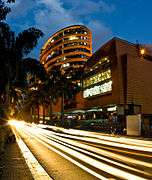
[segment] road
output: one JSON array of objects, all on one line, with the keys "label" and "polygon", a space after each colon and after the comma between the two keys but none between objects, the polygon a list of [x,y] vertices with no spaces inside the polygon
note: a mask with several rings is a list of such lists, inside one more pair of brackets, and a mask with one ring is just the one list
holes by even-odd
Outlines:
[{"label": "road", "polygon": [[29,148],[39,162],[50,176],[52,179],[59,180],[78,180],[111,179],[128,179],[135,180],[152,179],[152,141],[148,141],[133,139],[122,137],[118,137],[106,136],[99,133],[75,130],[69,129],[70,130],[62,129],[54,129],[43,128],[36,126],[32,126],[25,124],[17,124],[16,129],[18,134],[23,140]]}]

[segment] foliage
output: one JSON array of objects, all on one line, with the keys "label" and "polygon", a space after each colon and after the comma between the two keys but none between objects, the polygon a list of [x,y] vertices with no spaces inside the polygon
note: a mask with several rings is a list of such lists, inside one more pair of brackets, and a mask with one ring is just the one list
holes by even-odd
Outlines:
[{"label": "foliage", "polygon": [[0,0],[0,21],[5,20],[7,15],[7,14],[11,12],[11,8],[7,6],[6,7],[6,3],[13,3],[16,1],[14,0],[7,0],[5,4],[5,1]]},{"label": "foliage", "polygon": [[29,72],[34,76],[38,76],[41,80],[45,79],[45,71],[41,64],[36,60],[32,58],[25,58],[33,49],[37,44],[38,43],[38,39],[43,36],[43,33],[38,29],[32,27],[25,30],[17,35],[12,31],[10,25],[5,22],[7,15],[11,10],[7,3],[13,3],[16,1],[14,0],[10,0],[4,1],[0,0],[0,105],[8,103],[11,101],[17,101],[21,96],[27,89],[28,81],[27,82],[27,77]]}]

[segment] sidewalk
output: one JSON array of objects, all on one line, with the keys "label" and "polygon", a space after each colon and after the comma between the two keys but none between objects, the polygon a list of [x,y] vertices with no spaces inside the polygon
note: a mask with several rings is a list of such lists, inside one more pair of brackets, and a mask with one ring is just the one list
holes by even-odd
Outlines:
[{"label": "sidewalk", "polygon": [[10,144],[6,145],[5,153],[0,161],[0,172],[2,169],[2,176],[0,178],[2,180],[33,180],[33,178],[29,169],[25,161],[23,156],[22,156],[21,152],[17,143],[12,143],[14,144]]}]

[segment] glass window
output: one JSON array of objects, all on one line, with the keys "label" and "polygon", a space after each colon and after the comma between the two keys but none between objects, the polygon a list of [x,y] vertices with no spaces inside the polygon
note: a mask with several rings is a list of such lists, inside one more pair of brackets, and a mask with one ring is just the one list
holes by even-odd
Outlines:
[{"label": "glass window", "polygon": [[91,77],[89,77],[89,78],[84,80],[84,87],[90,86],[90,85],[98,83],[106,80],[111,78],[111,70],[109,69],[103,72],[101,72]]}]

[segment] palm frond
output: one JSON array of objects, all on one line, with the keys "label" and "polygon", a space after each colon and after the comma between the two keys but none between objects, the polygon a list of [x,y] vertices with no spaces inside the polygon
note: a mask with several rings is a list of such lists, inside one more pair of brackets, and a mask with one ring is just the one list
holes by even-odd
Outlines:
[{"label": "palm frond", "polygon": [[46,81],[46,72],[43,65],[36,59],[32,58],[24,58],[22,61],[24,69],[25,69],[26,73],[30,72],[31,74],[35,75],[39,78],[44,81],[45,79]]},{"label": "palm frond", "polygon": [[43,34],[41,30],[34,28],[29,28],[29,29],[22,31],[24,32],[19,33],[17,37],[16,38],[16,49],[19,50],[20,54],[24,56],[25,55],[29,54],[34,47],[36,47],[37,43],[38,43],[38,39],[43,36]]},{"label": "palm frond", "polygon": [[4,2],[0,0],[0,21],[5,20],[7,15],[11,10],[10,7],[7,7]]}]

